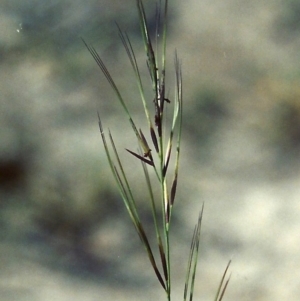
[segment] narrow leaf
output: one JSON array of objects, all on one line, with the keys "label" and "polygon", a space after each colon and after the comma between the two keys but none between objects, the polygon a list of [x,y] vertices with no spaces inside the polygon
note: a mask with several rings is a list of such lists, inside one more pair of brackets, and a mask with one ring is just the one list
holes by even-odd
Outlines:
[{"label": "narrow leaf", "polygon": [[120,38],[125,49],[136,77],[139,90],[142,101],[144,107],[144,111],[150,128],[152,127],[152,124],[149,111],[146,103],[144,90],[140,73],[135,54],[132,45],[128,36],[126,32],[124,33],[122,32],[120,28],[117,23]]},{"label": "narrow leaf", "polygon": [[82,40],[83,42],[90,53],[94,59],[109,83],[116,94],[118,99],[120,102],[128,117],[130,118],[130,116],[131,116],[127,107],[120,92],[110,74],[104,63],[97,52],[94,48],[94,47],[87,44],[83,38]]},{"label": "narrow leaf", "polygon": [[223,286],[227,273],[231,263],[231,260],[230,260],[227,265],[222,276],[217,292],[215,297],[214,301],[220,301],[222,300],[224,295],[230,279],[230,275],[229,277],[225,283],[225,285]]},{"label": "narrow leaf", "polygon": [[[182,99],[183,95],[182,94],[182,79],[181,68],[177,57],[177,53],[175,51],[175,65],[176,83],[175,100],[175,104],[177,107],[174,114],[178,116],[178,133],[177,140],[176,153],[175,166],[174,177],[171,190],[171,206],[174,204],[176,192],[178,178],[179,162],[181,145],[182,123],[182,116],[183,112]],[[175,126],[176,120],[173,119],[173,129]]]},{"label": "narrow leaf", "polygon": [[[104,147],[107,158],[113,175],[118,187],[118,189],[121,195],[126,208],[129,214],[131,219],[136,227],[136,226],[139,221],[139,217],[136,208],[133,196],[128,182],[124,171],[117,152],[111,135],[110,134],[110,139],[113,147],[114,153],[117,159],[118,164],[122,175],[121,179],[121,177],[113,161],[110,151],[109,151],[105,135],[103,129],[99,113],[98,114],[98,119],[99,127]],[[122,178],[123,178],[125,182],[123,182]]]},{"label": "narrow leaf", "polygon": [[139,14],[139,18],[140,22],[142,35],[144,40],[144,44],[148,59],[147,61],[148,63],[150,73],[152,80],[153,89],[156,96],[157,98],[158,96],[158,90],[157,86],[158,82],[158,70],[152,44],[149,33],[146,15],[145,10],[143,4],[141,0],[137,0],[137,5]]},{"label": "narrow leaf", "polygon": [[140,236],[146,248],[149,260],[150,260],[152,266],[159,281],[163,288],[166,290],[166,286],[159,270],[157,267],[156,262],[147,237],[141,224],[139,225],[140,229]]},{"label": "narrow leaf", "polygon": [[155,203],[154,198],[153,190],[152,187],[148,171],[147,166],[143,161],[141,161],[148,189],[150,197],[151,204],[151,208],[153,219],[156,235],[160,256],[163,269],[166,282],[168,278],[167,273],[166,256],[163,245],[158,225],[158,217]]},{"label": "narrow leaf", "polygon": [[82,39],[83,42],[90,53],[100,68],[102,72],[105,76],[107,80],[116,94],[118,99],[122,106],[128,118],[132,128],[136,136],[141,143],[141,138],[134,122],[123,98],[120,92],[110,74],[104,63],[97,52],[93,47],[89,45]]},{"label": "narrow leaf", "polygon": [[185,284],[184,291],[184,301],[188,300],[187,299],[188,293],[189,295],[189,301],[193,300],[194,287],[196,274],[198,260],[199,246],[200,240],[201,226],[203,214],[204,206],[204,204],[199,214],[198,221],[195,227],[191,244],[187,271]]}]

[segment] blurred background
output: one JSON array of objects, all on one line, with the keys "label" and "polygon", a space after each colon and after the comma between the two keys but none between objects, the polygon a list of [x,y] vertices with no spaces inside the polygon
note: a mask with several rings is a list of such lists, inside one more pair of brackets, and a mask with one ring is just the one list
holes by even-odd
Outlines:
[{"label": "blurred background", "polygon": [[[28,1],[2,0],[0,6],[0,140],[0,301],[133,300],[164,300],[164,295],[152,271],[118,194],[106,161],[97,124],[97,109],[101,114],[105,128],[110,128],[135,183],[137,199],[142,199],[140,168],[122,149],[131,148],[135,140],[114,94],[82,42],[82,37],[97,49],[126,98],[135,118],[143,124],[144,120],[132,71],[118,35],[115,20],[130,36],[143,73],[147,73],[134,0],[74,0]],[[196,300],[212,300],[224,269],[229,259],[233,259],[231,281],[224,300],[299,300],[300,296],[300,96],[300,2],[295,0],[268,0],[264,1],[222,0],[171,0],[169,13],[168,66],[172,72],[174,48],[182,61],[184,88],[184,125],[181,167],[173,230],[174,300],[182,300],[183,285],[190,241],[199,210],[205,201],[201,248],[195,294]],[[151,28],[155,21],[155,3],[145,0]],[[149,205],[141,200],[139,207],[146,223],[150,220]]]}]

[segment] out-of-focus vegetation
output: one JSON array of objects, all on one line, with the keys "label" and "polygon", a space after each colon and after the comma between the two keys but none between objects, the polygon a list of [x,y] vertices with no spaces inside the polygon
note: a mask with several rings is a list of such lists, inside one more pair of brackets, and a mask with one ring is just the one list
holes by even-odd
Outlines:
[{"label": "out-of-focus vegetation", "polygon": [[300,5],[298,1],[296,0],[287,0],[283,5],[283,9],[278,16],[278,17],[275,24],[276,28],[284,40],[285,39],[292,39],[299,34],[300,26]]},{"label": "out-of-focus vegetation", "polygon": [[188,117],[185,123],[185,130],[192,140],[197,136],[196,146],[203,150],[208,148],[208,153],[209,151],[208,143],[213,139],[215,133],[222,124],[224,122],[229,118],[228,105],[228,100],[225,95],[218,91],[216,86],[211,90],[207,87],[203,87],[199,91],[195,91],[194,101],[187,107],[185,113]]}]

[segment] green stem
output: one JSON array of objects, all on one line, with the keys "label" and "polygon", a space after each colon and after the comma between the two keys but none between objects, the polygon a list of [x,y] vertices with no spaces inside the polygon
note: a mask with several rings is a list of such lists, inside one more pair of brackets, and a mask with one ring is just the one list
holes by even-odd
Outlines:
[{"label": "green stem", "polygon": [[162,207],[163,217],[163,229],[165,242],[166,262],[167,273],[166,278],[166,285],[167,301],[171,301],[171,275],[170,252],[170,243],[169,230],[170,226],[169,221],[169,204],[167,188],[166,177],[164,174],[164,150],[163,135],[159,138],[160,148],[160,168],[161,190]]}]

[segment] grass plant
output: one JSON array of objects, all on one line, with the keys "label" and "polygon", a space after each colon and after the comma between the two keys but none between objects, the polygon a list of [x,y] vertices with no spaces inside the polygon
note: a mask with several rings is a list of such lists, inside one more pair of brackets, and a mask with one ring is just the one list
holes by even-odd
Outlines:
[{"label": "grass plant", "polygon": [[[100,68],[114,92],[130,124],[137,141],[137,150],[126,149],[141,165],[147,188],[148,198],[151,205],[153,222],[152,224],[156,239],[154,246],[145,230],[145,226],[137,207],[137,201],[133,192],[133,187],[130,183],[128,174],[121,159],[111,132],[105,133],[99,113],[99,127],[105,151],[110,168],[131,220],[148,256],[151,265],[157,279],[166,296],[167,301],[172,301],[172,267],[170,233],[172,222],[172,217],[177,191],[181,146],[183,107],[183,91],[181,63],[175,50],[174,61],[174,70],[175,80],[174,91],[171,96],[165,94],[169,89],[166,82],[167,55],[166,57],[168,14],[168,0],[159,0],[157,4],[155,37],[151,36],[143,0],[136,0],[136,3],[149,75],[152,97],[146,95],[144,84],[132,44],[127,34],[117,25],[120,38],[128,57],[135,76],[147,123],[147,129],[143,130],[136,124],[128,107],[127,102],[98,53],[92,46],[83,41],[88,50]],[[200,241],[201,225],[204,207],[202,205],[192,239],[187,265],[187,269],[183,291],[183,301],[193,300]],[[229,281],[228,272],[229,262],[222,277],[214,301],[222,301]],[[172,116],[167,117],[171,110],[165,107],[172,107]],[[159,197],[155,192],[159,189]],[[148,110],[150,105],[153,110]]]}]

